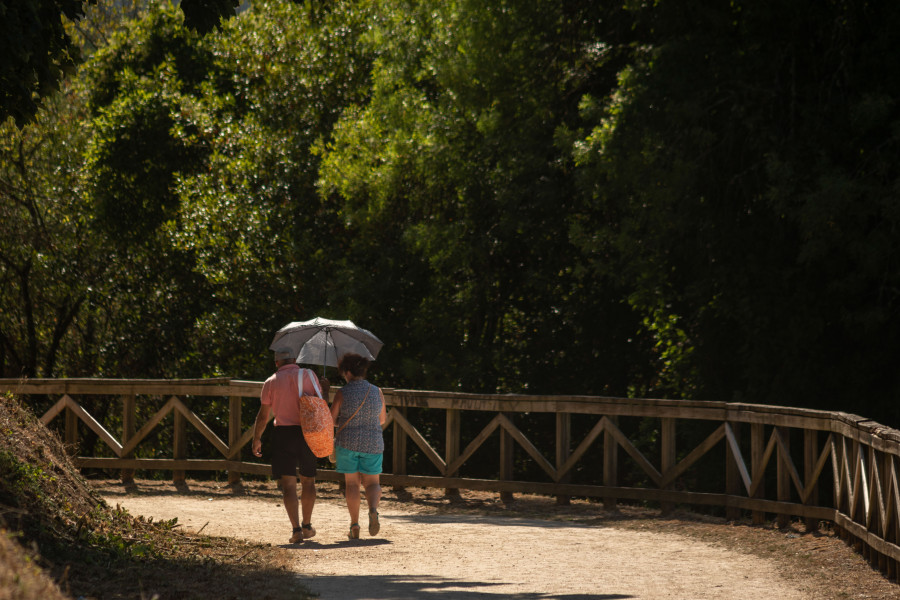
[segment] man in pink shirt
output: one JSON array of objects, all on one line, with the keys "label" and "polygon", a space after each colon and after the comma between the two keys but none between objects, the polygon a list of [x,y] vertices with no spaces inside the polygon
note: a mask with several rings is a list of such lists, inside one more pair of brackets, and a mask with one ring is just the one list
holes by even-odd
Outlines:
[{"label": "man in pink shirt", "polygon": [[[299,381],[302,376],[303,395],[319,395],[327,400],[329,384],[325,379],[324,395],[319,393],[319,380],[315,373],[308,369],[301,370],[296,363],[296,354],[291,348],[279,348],[275,353],[276,372],[265,381],[261,393],[261,405],[255,420],[252,453],[258,457],[262,456],[261,437],[272,413],[274,418],[272,450],[272,476],[281,482],[284,505],[293,528],[290,544],[314,537],[316,532],[311,523],[311,517],[316,497],[315,479],[317,468],[317,459],[310,449],[302,433],[299,409]],[[298,514],[297,469],[299,465],[301,487],[300,504],[302,515],[302,523]]]}]

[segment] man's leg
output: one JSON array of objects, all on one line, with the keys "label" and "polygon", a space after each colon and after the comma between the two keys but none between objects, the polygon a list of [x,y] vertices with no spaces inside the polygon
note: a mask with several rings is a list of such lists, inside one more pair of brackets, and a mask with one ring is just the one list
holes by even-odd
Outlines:
[{"label": "man's leg", "polygon": [[301,487],[301,493],[300,500],[302,516],[302,525],[311,525],[311,518],[317,494],[316,491],[315,477],[307,477],[300,475]]},{"label": "man's leg", "polygon": [[283,502],[289,518],[294,529],[300,527],[298,512],[297,479],[296,476],[281,476],[281,483],[283,498]]}]

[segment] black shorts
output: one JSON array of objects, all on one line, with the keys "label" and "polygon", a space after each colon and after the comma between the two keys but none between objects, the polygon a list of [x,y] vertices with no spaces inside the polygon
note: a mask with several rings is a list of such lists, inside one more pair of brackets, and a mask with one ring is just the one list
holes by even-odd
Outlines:
[{"label": "black shorts", "polygon": [[274,430],[272,450],[273,454],[272,461],[272,477],[277,479],[283,476],[296,476],[298,465],[301,477],[315,477],[317,470],[317,458],[310,449],[304,437],[300,426],[274,426]]}]

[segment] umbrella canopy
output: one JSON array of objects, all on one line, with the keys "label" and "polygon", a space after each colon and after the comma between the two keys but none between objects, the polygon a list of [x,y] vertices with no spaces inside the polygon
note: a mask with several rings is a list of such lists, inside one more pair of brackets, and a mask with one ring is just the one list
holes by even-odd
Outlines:
[{"label": "umbrella canopy", "polygon": [[316,317],[308,321],[289,323],[277,331],[270,347],[272,351],[286,346],[295,351],[296,363],[309,364],[319,364],[336,367],[340,357],[347,353],[355,353],[374,361],[384,343],[368,330],[359,327],[349,320],[334,320]]}]

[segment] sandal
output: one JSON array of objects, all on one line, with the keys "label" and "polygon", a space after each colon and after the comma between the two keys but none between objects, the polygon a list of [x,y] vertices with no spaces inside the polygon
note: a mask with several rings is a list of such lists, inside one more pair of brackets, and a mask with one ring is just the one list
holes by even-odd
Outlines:
[{"label": "sandal", "polygon": [[302,527],[294,527],[292,531],[292,535],[289,541],[290,544],[294,544],[302,541],[303,537]]},{"label": "sandal", "polygon": [[350,526],[350,531],[348,535],[349,539],[359,539],[360,531],[360,527],[358,523],[352,523]]},{"label": "sandal", "polygon": [[380,530],[380,525],[378,512],[375,510],[370,510],[369,515],[369,534],[372,536],[376,535]]},{"label": "sandal", "polygon": [[304,524],[300,527],[294,527],[292,531],[292,535],[288,543],[294,544],[313,537],[316,533],[316,530],[312,527],[311,523],[307,524]]}]

